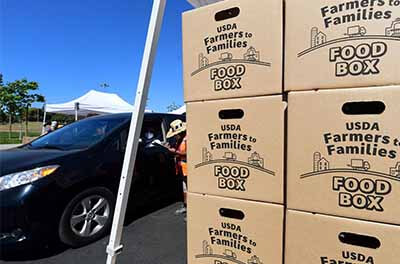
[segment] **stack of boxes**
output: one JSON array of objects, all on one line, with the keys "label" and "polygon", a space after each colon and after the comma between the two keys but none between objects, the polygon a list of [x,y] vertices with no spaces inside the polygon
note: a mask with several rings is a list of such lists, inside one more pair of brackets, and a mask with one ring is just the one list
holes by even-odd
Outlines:
[{"label": "stack of boxes", "polygon": [[[315,1],[285,0],[285,75],[284,92],[288,99],[288,113],[285,121],[286,102],[282,102],[282,62],[283,2],[279,0],[228,0],[184,13],[183,19],[184,75],[185,99],[187,103],[189,184],[188,207],[188,264],[256,264],[260,263],[315,264],[396,264],[400,263],[400,182],[400,125],[398,120],[400,95],[400,0],[349,0]],[[284,148],[285,143],[287,152],[285,161]]]},{"label": "stack of boxes", "polygon": [[285,90],[288,94],[288,113],[287,212],[285,252],[287,264],[370,263],[396,264],[400,263],[400,170],[400,125],[398,121],[400,114],[400,87],[394,84],[400,84],[400,2],[388,0],[329,1],[315,0],[308,2],[297,0],[286,0],[286,13]]},{"label": "stack of boxes", "polygon": [[229,0],[184,13],[183,18],[183,49],[185,100],[187,104],[188,138],[188,256],[190,264],[212,263],[216,264],[231,263],[259,264],[264,263],[282,263],[283,255],[284,200],[284,116],[286,105],[282,98],[283,4],[281,0]]}]

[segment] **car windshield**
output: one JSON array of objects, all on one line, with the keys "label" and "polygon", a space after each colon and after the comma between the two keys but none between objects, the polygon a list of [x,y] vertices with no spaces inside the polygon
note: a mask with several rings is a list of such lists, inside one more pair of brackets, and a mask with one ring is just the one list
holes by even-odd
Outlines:
[{"label": "car windshield", "polygon": [[64,127],[50,133],[32,142],[28,146],[29,148],[38,149],[56,149],[65,150],[82,149],[90,147],[100,141],[114,129],[123,124],[128,119],[124,118],[113,118],[105,119],[107,118],[100,119],[97,118],[93,119],[88,119],[77,122]]}]

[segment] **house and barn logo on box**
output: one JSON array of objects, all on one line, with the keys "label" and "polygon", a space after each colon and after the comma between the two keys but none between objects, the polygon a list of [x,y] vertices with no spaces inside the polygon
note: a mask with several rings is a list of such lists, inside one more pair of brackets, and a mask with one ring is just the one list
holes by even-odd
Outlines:
[{"label": "house and barn logo on box", "polygon": [[[224,124],[220,126],[221,131],[216,133],[210,133],[207,135],[210,146],[202,148],[202,161],[194,166],[197,169],[204,166],[213,166],[214,175],[217,180],[218,188],[244,192],[246,191],[246,181],[250,178],[252,169],[275,177],[275,172],[265,168],[265,161],[263,156],[254,149],[253,145],[257,143],[257,138],[245,132],[242,132],[241,126],[237,124]],[[238,151],[243,152],[248,152],[247,160],[239,160],[236,153]],[[212,152],[216,150],[224,150],[222,156],[217,156]]]},{"label": "house and barn logo on box", "polygon": [[188,202],[192,205],[188,220],[188,263],[195,264],[263,264],[282,263],[283,251],[283,231],[284,209],[283,205],[220,196],[216,196],[205,194],[188,192]]},{"label": "house and barn logo on box", "polygon": [[[400,158],[398,152],[400,145],[400,139],[384,133],[385,129],[383,125],[378,122],[347,122],[344,125],[345,132],[341,133],[325,132],[322,136],[322,140],[326,148],[324,152],[327,156],[323,156],[320,151],[314,151],[312,158],[312,171],[303,174],[299,177],[304,180],[316,177],[325,177],[332,176],[331,187],[331,191],[338,193],[338,206],[344,208],[349,208],[379,212],[385,212],[385,198],[392,194],[393,189],[392,184],[399,184],[400,180]],[[380,159],[387,159],[392,166],[385,171],[375,171],[373,161],[378,163]],[[332,160],[338,155],[342,156],[346,155],[351,156],[348,160],[347,164],[333,164]],[[360,156],[355,159],[354,156]]]},{"label": "house and barn logo on box", "polygon": [[[303,58],[322,49],[328,49],[328,56],[327,60],[334,65],[334,76],[339,77],[355,76],[376,75],[380,74],[382,61],[386,58],[390,60],[393,55],[390,51],[393,45],[400,45],[400,12],[396,15],[393,10],[400,9],[400,0],[355,0],[329,5],[320,6],[321,22],[322,27],[315,26],[309,29],[310,41],[307,48],[298,53],[298,58]],[[375,21],[386,21],[382,28],[370,25]],[[336,31],[340,29],[342,36],[338,36],[330,37],[330,31]]]},{"label": "house and barn logo on box", "polygon": [[[215,252],[213,248],[205,239],[202,243],[203,248],[203,252],[195,256],[196,259],[213,259],[208,263],[213,264],[227,264],[231,263],[240,264],[264,264],[257,255],[252,255],[247,261],[243,261],[239,260],[237,255],[234,250],[230,249],[229,246],[235,247],[237,244],[241,249],[245,248],[247,253],[251,252],[251,247],[247,247],[243,245],[240,246],[239,242],[237,242],[228,236],[229,240],[225,240],[217,239],[221,242],[219,242],[227,245],[227,248],[220,252]],[[246,236],[239,235],[241,240],[249,243],[249,245],[255,246],[256,242],[250,240],[249,242]],[[210,233],[214,230],[211,227],[209,231]],[[215,237],[211,237],[214,241],[217,240]]]},{"label": "house and barn logo on box", "polygon": [[[242,80],[248,70],[248,65],[253,65],[261,67],[270,67],[271,63],[262,60],[260,51],[250,44],[254,33],[246,31],[240,29],[238,23],[228,23],[217,27],[213,35],[206,36],[203,40],[204,44],[204,52],[199,53],[198,58],[198,68],[194,70],[191,74],[192,77],[208,69],[210,81],[212,81],[215,92],[240,89],[243,87]],[[228,52],[233,49],[245,49],[241,57],[235,57],[232,53]],[[209,60],[208,55],[212,54],[217,52],[219,55],[218,60],[214,61]]]}]

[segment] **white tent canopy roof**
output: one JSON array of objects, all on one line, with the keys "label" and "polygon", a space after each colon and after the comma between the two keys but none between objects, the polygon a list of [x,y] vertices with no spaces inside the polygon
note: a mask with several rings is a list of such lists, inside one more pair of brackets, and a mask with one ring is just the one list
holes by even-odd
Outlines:
[{"label": "white tent canopy roof", "polygon": [[79,115],[96,114],[107,114],[116,113],[133,112],[133,106],[129,104],[116,94],[100,92],[95,90],[90,90],[89,92],[82,96],[69,102],[58,104],[46,104],[46,112],[54,113],[58,113],[70,115],[75,115],[75,107],[76,103],[79,103],[79,109],[78,111]]},{"label": "white tent canopy roof", "polygon": [[203,6],[215,3],[216,2],[223,1],[221,0],[187,0],[187,2],[188,2],[193,6],[197,8]]},{"label": "white tent canopy roof", "polygon": [[183,105],[183,106],[176,110],[169,112],[172,114],[182,114],[186,113],[186,105]]}]

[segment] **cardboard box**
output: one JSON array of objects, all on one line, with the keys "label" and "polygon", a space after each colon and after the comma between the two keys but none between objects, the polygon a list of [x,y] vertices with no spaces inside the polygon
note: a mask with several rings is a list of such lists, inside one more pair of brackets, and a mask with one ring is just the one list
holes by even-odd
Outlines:
[{"label": "cardboard box", "polygon": [[257,202],[188,193],[188,264],[225,264],[229,263],[244,264],[260,264],[264,263],[275,264],[282,264],[283,250],[283,219],[284,211],[283,206]]},{"label": "cardboard box", "polygon": [[389,223],[400,224],[400,208],[399,204],[400,194],[400,123],[397,121],[400,115],[399,103],[400,99],[400,86],[385,87],[298,92],[289,92],[288,115],[288,188],[287,192],[288,208]]},{"label": "cardboard box", "polygon": [[283,30],[283,0],[227,0],[183,13],[183,57],[185,102],[215,99],[276,94],[282,93]]},{"label": "cardboard box", "polygon": [[282,96],[259,97],[187,103],[188,136],[188,187],[190,192],[211,194],[221,196],[277,203],[283,204],[284,130],[284,115],[286,103],[282,101]]},{"label": "cardboard box", "polygon": [[400,61],[398,57],[400,53],[400,2],[396,0],[351,0],[347,1],[335,0],[328,1],[322,0],[307,1],[297,0],[286,0],[285,51],[285,91],[354,87],[380,86],[396,84],[400,84],[400,76],[398,72]]},{"label": "cardboard box", "polygon": [[354,220],[343,218],[293,211],[287,211],[286,234],[285,257],[285,264],[390,264],[398,264],[400,257],[400,226],[381,224],[371,222]]}]

